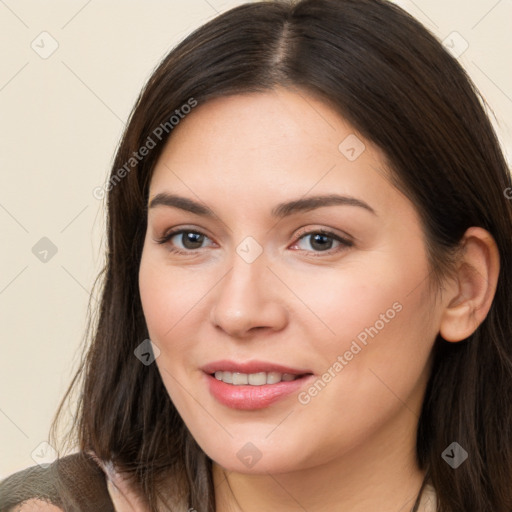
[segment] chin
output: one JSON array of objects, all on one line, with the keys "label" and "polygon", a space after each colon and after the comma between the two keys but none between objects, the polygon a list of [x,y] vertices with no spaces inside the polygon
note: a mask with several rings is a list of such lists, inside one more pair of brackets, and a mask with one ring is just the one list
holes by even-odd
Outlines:
[{"label": "chin", "polygon": [[[252,462],[247,458],[247,462],[243,462],[236,457],[228,457],[221,455],[218,459],[211,459],[226,471],[249,475],[262,475],[288,473],[300,469],[298,462],[293,460],[290,456],[274,452],[270,457],[266,457],[263,453],[259,459],[255,458]],[[249,457],[246,454],[244,458]]]}]

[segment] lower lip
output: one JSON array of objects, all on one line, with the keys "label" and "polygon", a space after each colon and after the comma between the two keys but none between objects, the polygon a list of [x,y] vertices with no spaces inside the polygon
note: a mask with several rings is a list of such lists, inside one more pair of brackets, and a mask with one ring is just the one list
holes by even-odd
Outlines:
[{"label": "lower lip", "polygon": [[300,389],[313,375],[306,375],[298,378],[292,381],[284,381],[274,384],[267,384],[259,386],[251,385],[234,385],[225,383],[208,374],[205,374],[208,382],[210,392],[220,403],[234,409],[247,410],[261,409],[266,407]]}]

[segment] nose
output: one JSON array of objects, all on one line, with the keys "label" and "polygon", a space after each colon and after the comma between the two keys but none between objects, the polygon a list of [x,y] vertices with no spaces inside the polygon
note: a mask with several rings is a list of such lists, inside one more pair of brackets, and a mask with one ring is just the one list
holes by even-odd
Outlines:
[{"label": "nose", "polygon": [[279,281],[274,274],[267,266],[267,262],[263,254],[249,264],[235,253],[232,267],[224,276],[215,288],[216,292],[212,296],[212,306],[210,314],[211,321],[216,328],[222,330],[232,337],[245,338],[252,336],[256,331],[278,331],[284,328],[288,321],[288,312],[284,302],[284,292],[279,285]]}]

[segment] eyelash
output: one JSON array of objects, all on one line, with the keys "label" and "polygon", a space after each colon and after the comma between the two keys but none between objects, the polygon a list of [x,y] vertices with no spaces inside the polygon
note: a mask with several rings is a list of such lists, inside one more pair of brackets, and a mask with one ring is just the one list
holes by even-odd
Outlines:
[{"label": "eyelash", "polygon": [[[295,244],[302,239],[308,236],[319,234],[339,242],[341,246],[337,248],[323,251],[310,251],[302,249],[298,249],[300,250],[315,254],[314,258],[325,254],[330,255],[339,252],[353,246],[354,244],[351,240],[341,237],[333,232],[325,229],[320,229],[316,230],[304,231],[297,235]],[[169,232],[157,239],[155,239],[155,242],[162,245],[168,243],[175,235],[186,233],[192,233],[204,236],[208,238],[204,233],[191,229],[178,229]],[[169,252],[182,255],[189,255],[202,248],[197,249],[183,250],[170,246],[169,248]]]}]

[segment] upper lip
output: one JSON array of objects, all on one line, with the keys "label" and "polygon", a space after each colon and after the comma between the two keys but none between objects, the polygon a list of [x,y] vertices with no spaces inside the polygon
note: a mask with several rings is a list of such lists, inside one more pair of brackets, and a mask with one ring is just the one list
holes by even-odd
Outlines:
[{"label": "upper lip", "polygon": [[207,364],[201,367],[201,370],[211,375],[217,371],[225,371],[249,374],[263,372],[273,372],[286,373],[296,375],[312,374],[311,370],[307,369],[294,368],[270,362],[254,360],[242,362],[239,362],[227,360],[219,360]]}]

